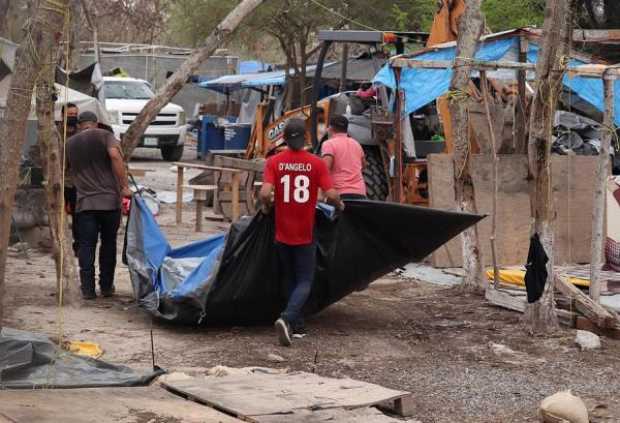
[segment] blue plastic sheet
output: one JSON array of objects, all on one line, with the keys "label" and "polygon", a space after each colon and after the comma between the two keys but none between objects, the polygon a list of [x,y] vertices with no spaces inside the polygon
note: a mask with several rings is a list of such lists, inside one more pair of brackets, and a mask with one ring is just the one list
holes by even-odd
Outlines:
[{"label": "blue plastic sheet", "polygon": [[[563,80],[564,85],[572,90],[576,95],[589,103],[601,112],[605,111],[603,80],[598,78],[574,77],[566,75]],[[527,58],[528,62],[533,63],[537,63],[537,59],[539,47],[535,45],[531,44],[528,51]],[[620,110],[620,86],[617,81],[614,81],[614,106],[615,110]],[[574,67],[586,64],[586,62],[576,59],[572,59],[569,64],[569,67]],[[614,114],[614,120],[616,125],[620,125],[620,114]]]},{"label": "blue plastic sheet", "polygon": [[[134,197],[127,233],[127,260],[135,296],[142,307],[159,317],[170,320],[185,320],[184,310],[194,318],[197,309],[199,314],[204,314],[206,295],[215,277],[225,244],[225,235],[221,234],[177,248],[172,248],[166,239],[144,201],[138,195]],[[191,265],[183,265],[186,261],[191,261]]]},{"label": "blue plastic sheet", "polygon": [[[412,113],[433,101],[448,91],[452,74],[452,69],[411,69],[403,68],[401,72],[400,88],[405,92],[405,113]],[[480,60],[498,60],[505,56],[511,49],[518,48],[518,40],[515,36],[510,38],[481,43],[475,57]],[[418,60],[454,60],[457,47],[451,47],[428,52],[415,57]],[[392,89],[396,89],[396,81],[394,71],[390,66],[386,64],[374,78],[373,83],[384,85]]]},{"label": "blue plastic sheet", "polygon": [[[411,69],[403,68],[401,72],[400,88],[405,92],[405,113],[412,113],[443,95],[448,91],[452,74],[452,69]],[[578,77],[571,78],[567,75],[564,79],[564,85],[572,90],[575,94],[601,111],[604,111],[604,94],[602,79]],[[518,37],[511,38],[481,43],[476,54],[477,59],[490,61],[499,60],[505,57],[508,51],[518,49]],[[450,47],[424,53],[415,57],[416,60],[454,60],[456,52],[456,47]],[[373,83],[384,85],[392,89],[397,87],[394,70],[388,64],[381,69],[374,79]],[[529,43],[528,48],[527,61],[536,64],[539,47],[533,43]],[[615,109],[620,111],[620,86],[616,80],[614,88],[615,94]],[[586,63],[573,58],[568,66],[575,67]],[[614,118],[616,124],[620,126],[620,114],[616,114]]]}]

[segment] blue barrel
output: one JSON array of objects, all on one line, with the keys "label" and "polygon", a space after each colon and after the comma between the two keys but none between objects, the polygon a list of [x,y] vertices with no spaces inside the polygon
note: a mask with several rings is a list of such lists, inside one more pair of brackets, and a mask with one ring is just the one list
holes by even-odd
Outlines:
[{"label": "blue barrel", "polygon": [[224,130],[225,145],[225,149],[230,150],[243,150],[247,147],[251,134],[251,124],[247,123],[233,123],[231,124],[225,125]]},{"label": "blue barrel", "polygon": [[224,128],[212,124],[207,126],[206,135],[206,147],[207,151],[216,150],[220,150],[225,149],[225,145]]},{"label": "blue barrel", "polygon": [[216,116],[210,115],[204,115],[202,118],[198,133],[198,139],[197,154],[199,159],[206,157],[208,150],[208,143],[207,139],[208,135],[208,127],[213,126],[217,118]]}]

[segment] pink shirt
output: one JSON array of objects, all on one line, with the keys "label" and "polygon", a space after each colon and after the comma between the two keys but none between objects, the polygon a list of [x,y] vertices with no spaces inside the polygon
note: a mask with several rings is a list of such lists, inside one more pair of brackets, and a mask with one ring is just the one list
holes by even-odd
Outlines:
[{"label": "pink shirt", "polygon": [[346,133],[337,134],[322,145],[322,156],[332,156],[333,162],[331,172],[334,188],[341,194],[355,194],[366,195],[366,188],[362,173],[363,167],[364,153],[360,144],[352,138],[348,137]]}]

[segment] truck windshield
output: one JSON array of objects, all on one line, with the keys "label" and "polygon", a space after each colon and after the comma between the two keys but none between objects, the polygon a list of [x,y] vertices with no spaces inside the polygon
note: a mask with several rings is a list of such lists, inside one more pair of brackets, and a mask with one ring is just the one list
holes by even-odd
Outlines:
[{"label": "truck windshield", "polygon": [[139,81],[104,81],[104,93],[106,98],[111,99],[150,99],[155,95],[148,85]]}]

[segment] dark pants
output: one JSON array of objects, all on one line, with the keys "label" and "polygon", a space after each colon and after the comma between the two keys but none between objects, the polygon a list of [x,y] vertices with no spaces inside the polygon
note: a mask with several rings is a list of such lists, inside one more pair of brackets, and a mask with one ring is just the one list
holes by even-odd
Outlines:
[{"label": "dark pants", "polygon": [[316,251],[317,247],[315,243],[298,246],[292,246],[280,243],[276,243],[280,266],[284,280],[287,284],[288,290],[288,303],[285,310],[280,316],[291,325],[294,329],[303,326],[303,314],[302,310],[310,294],[313,282],[316,263]]},{"label": "dark pants", "polygon": [[75,212],[77,200],[77,191],[75,187],[65,187],[64,192],[64,196],[65,202],[68,206],[68,210],[72,217],[71,224],[73,242],[72,245],[75,256],[78,256],[79,249],[78,244],[79,239],[78,234],[77,213]]},{"label": "dark pants", "polygon": [[367,197],[363,195],[359,194],[348,194],[344,193],[340,195],[340,196],[342,200],[363,200],[367,199]]},{"label": "dark pants", "polygon": [[79,251],[78,255],[82,290],[85,294],[92,294],[95,290],[95,257],[98,238],[102,239],[99,254],[99,283],[101,291],[104,292],[112,290],[114,283],[114,278],[117,256],[117,233],[121,220],[121,210],[112,211],[84,211],[77,214],[79,243],[78,245]]}]

